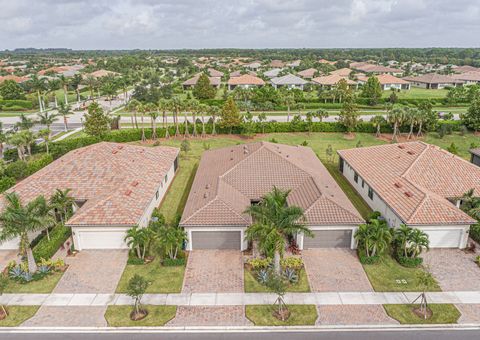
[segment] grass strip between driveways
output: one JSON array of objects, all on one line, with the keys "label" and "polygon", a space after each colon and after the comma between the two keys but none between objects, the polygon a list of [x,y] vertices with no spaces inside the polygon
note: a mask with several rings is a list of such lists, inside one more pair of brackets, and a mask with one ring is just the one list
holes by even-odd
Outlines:
[{"label": "grass strip between driveways", "polygon": [[273,316],[272,313],[275,307],[271,305],[248,305],[246,308],[246,317],[256,326],[291,326],[314,325],[318,317],[317,310],[315,305],[289,305],[287,306],[291,314],[289,318],[284,322]]},{"label": "grass strip between driveways", "polygon": [[[416,277],[417,277],[417,273],[423,270],[421,267],[415,268],[408,268],[402,266],[386,253],[377,264],[363,264],[363,267],[371,284],[375,291],[380,292],[410,292],[421,291],[422,287],[418,283]],[[429,287],[428,287],[427,291],[441,291],[441,290],[437,282]]]},{"label": "grass strip between driveways", "polygon": [[37,294],[51,293],[63,275],[63,272],[54,272],[37,281],[33,281],[26,283],[21,283],[10,279],[4,293],[39,293]]},{"label": "grass strip between driveways", "polygon": [[[260,284],[256,279],[251,271],[247,269],[244,269],[244,288],[246,293],[272,292],[269,288],[264,285]],[[301,269],[299,273],[299,280],[297,284],[293,285],[289,285],[286,291],[289,292],[310,292],[310,288],[307,275],[305,269]]]},{"label": "grass strip between driveways", "polygon": [[144,305],[143,307],[148,311],[148,315],[143,320],[134,321],[130,319],[130,314],[134,306],[108,306],[105,314],[105,318],[109,327],[130,327],[153,326],[163,326],[175,317],[177,306],[164,306]]},{"label": "grass strip between driveways", "polygon": [[461,314],[453,304],[429,304],[429,307],[432,311],[432,317],[426,320],[416,315],[412,310],[412,309],[418,305],[406,304],[395,304],[391,305],[384,305],[385,310],[390,317],[398,321],[402,324],[453,324],[457,322]]},{"label": "grass strip between driveways", "polygon": [[15,327],[21,325],[25,321],[29,319],[35,315],[40,306],[7,306],[6,308],[9,315],[4,319],[0,321],[0,327]]},{"label": "grass strip between driveways", "polygon": [[182,288],[185,269],[185,266],[162,266],[158,258],[148,264],[138,265],[127,265],[117,286],[116,293],[126,293],[129,280],[136,274],[137,274],[143,277],[150,283],[145,293],[157,293],[161,294],[172,293],[180,293]]}]

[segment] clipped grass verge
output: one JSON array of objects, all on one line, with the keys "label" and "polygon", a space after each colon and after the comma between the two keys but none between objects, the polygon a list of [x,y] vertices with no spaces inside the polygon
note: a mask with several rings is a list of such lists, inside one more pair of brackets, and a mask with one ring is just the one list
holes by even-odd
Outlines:
[{"label": "clipped grass verge", "polygon": [[457,322],[461,314],[453,304],[430,304],[429,307],[432,311],[432,317],[426,320],[416,315],[412,310],[417,305],[405,304],[394,304],[392,305],[384,305],[385,310],[390,317],[398,321],[402,324],[453,324]]},{"label": "clipped grass verge", "polygon": [[291,313],[289,319],[283,322],[272,315],[274,306],[270,305],[250,305],[246,307],[246,317],[256,326],[296,326],[315,325],[318,316],[316,306],[314,305],[288,305],[288,308]]},{"label": "clipped grass verge", "polygon": [[132,310],[133,306],[109,306],[106,311],[105,318],[109,327],[127,327],[160,326],[164,326],[166,323],[174,318],[176,314],[176,306],[164,306],[144,305],[144,308],[148,311],[148,315],[143,320],[133,321],[130,318],[130,314]]},{"label": "clipped grass verge", "polygon": [[27,320],[34,316],[40,306],[7,306],[6,308],[9,315],[4,319],[0,321],[0,327],[15,327],[20,325]]}]

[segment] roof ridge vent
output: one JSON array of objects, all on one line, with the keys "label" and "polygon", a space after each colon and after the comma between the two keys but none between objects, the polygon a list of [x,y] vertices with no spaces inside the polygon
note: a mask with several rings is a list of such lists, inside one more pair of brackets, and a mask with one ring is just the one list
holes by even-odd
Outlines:
[{"label": "roof ridge vent", "polygon": [[135,180],[130,184],[135,187],[139,184],[139,181]]},{"label": "roof ridge vent", "polygon": [[133,191],[129,189],[127,190],[126,190],[124,194],[126,195],[124,196],[130,196],[132,192]]},{"label": "roof ridge vent", "polygon": [[409,197],[413,197],[414,196],[412,192],[408,191],[407,191],[403,194],[405,194],[405,196]]},{"label": "roof ridge vent", "polygon": [[412,155],[416,154],[414,151],[410,150],[406,152],[411,155]]},{"label": "roof ridge vent", "polygon": [[400,145],[399,143],[398,148],[403,149],[405,149],[405,145],[401,144]]},{"label": "roof ridge vent", "polygon": [[400,188],[402,187],[402,184],[400,182],[396,182],[394,183],[395,187]]},{"label": "roof ridge vent", "polygon": [[112,154],[114,154],[118,153],[118,150],[114,150],[113,149]]}]

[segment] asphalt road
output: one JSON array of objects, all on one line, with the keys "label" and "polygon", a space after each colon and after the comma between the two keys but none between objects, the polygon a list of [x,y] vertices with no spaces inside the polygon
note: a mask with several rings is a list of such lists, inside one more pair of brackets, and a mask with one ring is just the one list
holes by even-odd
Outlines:
[{"label": "asphalt road", "polygon": [[461,329],[447,329],[429,330],[420,329],[398,330],[329,330],[295,331],[278,332],[274,331],[256,331],[226,332],[222,331],[214,332],[176,332],[172,331],[164,332],[143,332],[132,330],[127,333],[120,332],[90,333],[66,333],[62,332],[48,333],[6,333],[0,332],[0,339],[5,340],[22,340],[26,339],[47,340],[91,340],[95,339],[118,340],[150,340],[157,339],[180,340],[221,340],[225,339],[234,340],[240,339],[259,340],[323,340],[386,340],[459,340],[480,339],[480,329],[471,330]]}]

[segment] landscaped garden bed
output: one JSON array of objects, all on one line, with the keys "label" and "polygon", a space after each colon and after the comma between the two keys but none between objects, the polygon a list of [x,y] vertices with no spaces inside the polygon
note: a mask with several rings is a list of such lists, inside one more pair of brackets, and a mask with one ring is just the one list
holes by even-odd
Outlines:
[{"label": "landscaped garden bed", "polygon": [[176,314],[176,306],[165,306],[145,305],[144,308],[148,311],[148,315],[142,319],[134,322],[130,317],[132,310],[132,306],[109,306],[106,311],[105,318],[109,327],[130,327],[135,326],[139,327],[158,326],[164,326],[166,323],[174,318]]},{"label": "landscaped garden bed", "polygon": [[406,304],[393,304],[389,305],[384,305],[385,310],[390,317],[398,321],[402,324],[452,324],[457,322],[461,314],[453,304],[429,304],[428,307],[430,310],[429,316],[426,320],[418,311],[420,305]]},{"label": "landscaped garden bed", "polygon": [[[245,264],[244,280],[245,292],[249,293],[254,292],[268,292],[272,291],[267,286],[267,282],[271,274],[272,276],[271,259],[267,258],[263,259],[252,259]],[[293,257],[288,257],[281,260],[282,271],[282,275],[287,285],[286,292],[310,292],[310,289],[306,272],[301,258]]]},{"label": "landscaped garden bed", "polygon": [[281,321],[273,315],[276,307],[272,305],[248,305],[246,308],[246,317],[256,326],[296,326],[315,325],[318,316],[316,306],[314,305],[288,305],[288,310],[290,314],[289,318],[285,321]]}]

